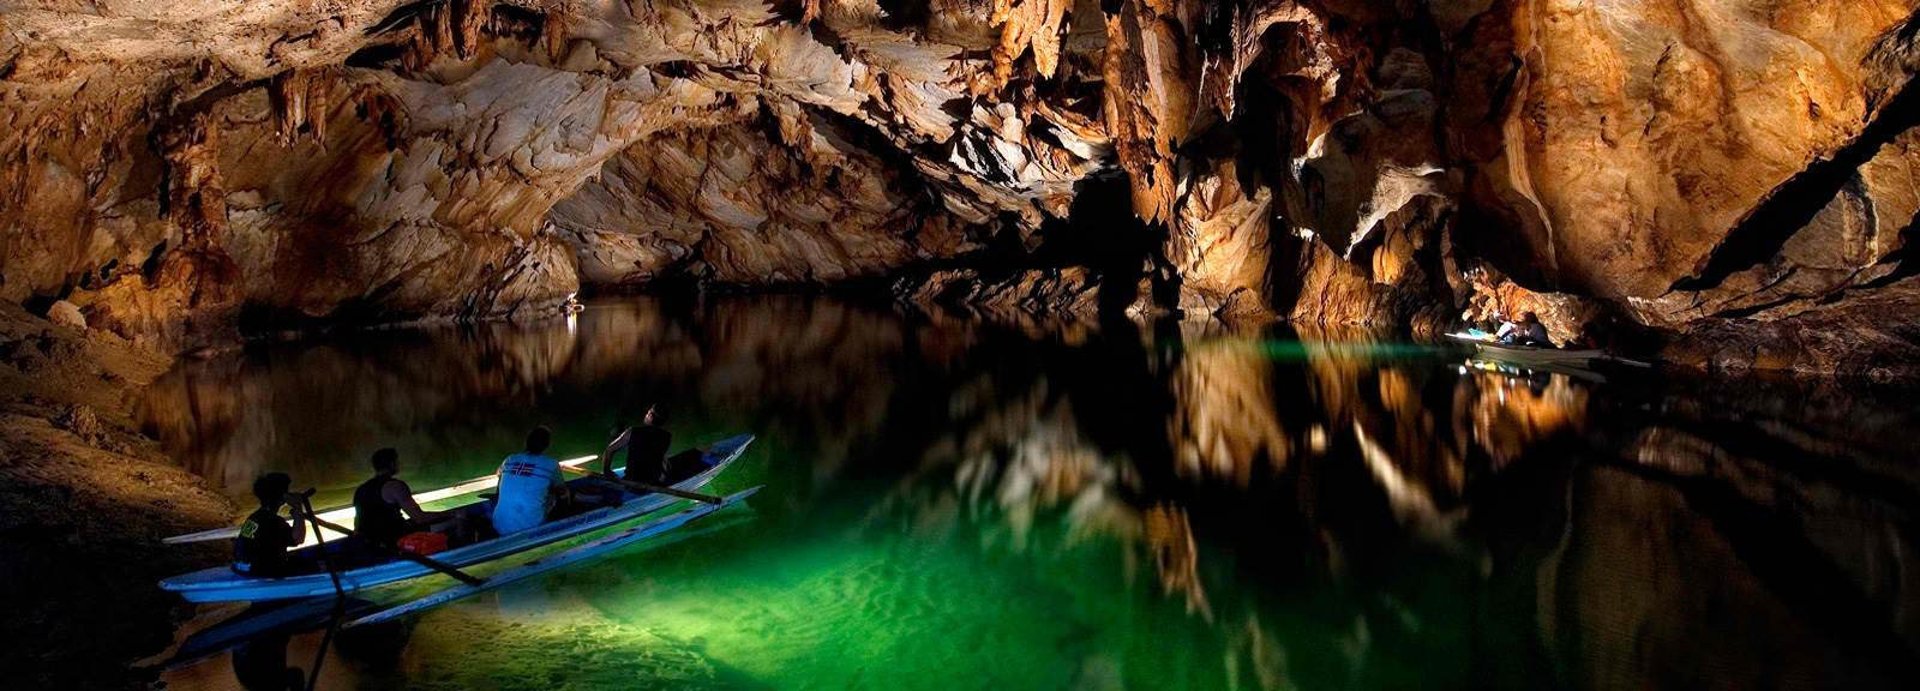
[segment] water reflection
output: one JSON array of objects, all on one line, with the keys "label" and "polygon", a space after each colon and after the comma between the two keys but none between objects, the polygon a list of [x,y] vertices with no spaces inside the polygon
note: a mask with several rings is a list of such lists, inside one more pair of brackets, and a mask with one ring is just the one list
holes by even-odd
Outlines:
[{"label": "water reflection", "polygon": [[[1912,514],[1920,499],[1905,392],[1706,385],[1677,381],[1595,383],[1565,373],[1525,371],[1350,334],[1230,333],[1198,325],[1003,326],[902,318],[886,310],[792,296],[684,303],[634,299],[592,305],[576,322],[352,335],[316,344],[263,344],[235,357],[185,364],[156,387],[146,418],[170,449],[234,489],[268,466],[335,489],[357,482],[366,449],[398,444],[418,475],[450,479],[486,470],[528,424],[555,424],[563,447],[591,448],[607,425],[654,400],[672,400],[693,439],[753,428],[766,443],[753,482],[769,483],[754,532],[568,581],[576,594],[535,608],[646,622],[647,636],[671,636],[674,593],[698,593],[702,613],[737,605],[732,629],[701,619],[702,647],[674,649],[730,670],[715,679],[784,685],[927,685],[907,659],[860,671],[766,648],[774,641],[832,649],[876,634],[932,668],[994,668],[1016,686],[1459,687],[1905,686],[1920,639]],[[471,608],[424,621],[423,632],[507,615]],[[463,653],[416,642],[407,668]],[[810,598],[789,613],[766,602],[795,592]],[[940,637],[978,630],[986,640],[958,647]],[[977,610],[962,602],[973,594],[1003,598]],[[1810,397],[1848,410],[1801,408]],[[602,646],[642,645],[609,633]],[[1041,654],[1031,667],[1007,659]]]}]

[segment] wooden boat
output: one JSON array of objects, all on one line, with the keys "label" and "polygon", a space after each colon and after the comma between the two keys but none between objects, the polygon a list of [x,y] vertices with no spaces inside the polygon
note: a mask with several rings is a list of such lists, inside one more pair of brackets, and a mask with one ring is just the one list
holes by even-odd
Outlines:
[{"label": "wooden boat", "polygon": [[[336,578],[322,566],[322,557],[331,556],[337,561],[350,561],[356,546],[352,540],[339,540],[290,552],[287,559],[296,574],[272,579],[236,574],[225,564],[162,580],[159,587],[177,593],[190,602],[259,601],[334,595]],[[575,514],[558,517],[529,530],[462,546],[432,555],[433,559],[456,568],[491,561],[624,522],[660,509],[680,500],[662,493],[628,494],[621,505],[597,507]],[[408,560],[393,560],[338,570],[338,590],[348,593],[435,573],[430,567]],[[707,468],[671,486],[675,489],[691,491],[705,486],[743,453],[754,437],[745,433],[714,444],[701,455]],[[483,517],[490,509],[490,502],[477,502],[459,510]],[[571,486],[585,488],[598,486],[592,477],[570,481]]]},{"label": "wooden boat", "polygon": [[741,502],[762,488],[758,486],[727,496],[718,504],[697,504],[674,514],[650,520],[556,554],[543,557],[490,575],[480,584],[461,584],[370,614],[349,621],[344,628],[375,624],[436,607],[563,567],[607,556],[633,544],[678,528],[692,521]]}]

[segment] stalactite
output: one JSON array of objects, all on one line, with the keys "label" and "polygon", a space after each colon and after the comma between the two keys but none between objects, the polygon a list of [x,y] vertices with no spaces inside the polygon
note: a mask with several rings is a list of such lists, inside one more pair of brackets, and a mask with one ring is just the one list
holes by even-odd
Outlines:
[{"label": "stalactite", "polygon": [[989,21],[1000,26],[1000,36],[992,51],[992,68],[990,73],[975,80],[974,89],[976,93],[989,93],[1003,88],[1013,76],[1016,62],[1021,56],[1031,53],[1034,63],[1035,75],[1041,78],[1052,78],[1058,73],[1062,36],[1067,29],[1066,18],[1072,7],[1072,0],[994,0]]},{"label": "stalactite", "polygon": [[269,84],[269,98],[272,111],[276,122],[279,139],[283,145],[291,144],[305,124],[306,111],[305,104],[306,93],[303,76],[298,70],[290,70],[275,77]]},{"label": "stalactite", "polygon": [[279,139],[283,146],[292,144],[304,135],[322,147],[326,146],[326,125],[330,115],[330,98],[340,79],[339,71],[331,68],[289,70],[276,76],[268,82],[269,101],[275,120]]},{"label": "stalactite", "polygon": [[1149,224],[1170,220],[1178,186],[1174,148],[1187,138],[1192,112],[1192,88],[1185,68],[1187,43],[1176,28],[1176,17],[1159,13],[1167,6],[1160,0],[1125,0],[1106,15],[1107,41],[1104,62],[1105,118],[1121,164],[1132,176],[1134,209]]},{"label": "stalactite", "polygon": [[461,61],[473,60],[481,56],[484,45],[482,40],[491,18],[491,3],[487,0],[446,0],[427,9],[420,14],[414,30],[414,38],[407,46],[403,61],[404,66],[411,71],[424,70],[438,57],[451,56]]},{"label": "stalactite", "polygon": [[348,100],[354,104],[356,117],[360,120],[374,125],[382,134],[386,148],[391,151],[400,148],[402,144],[400,137],[404,129],[405,110],[396,98],[379,87],[371,85],[363,85],[355,88]]},{"label": "stalactite", "polygon": [[576,19],[564,8],[549,9],[545,14],[541,29],[546,51],[552,60],[557,62],[566,59],[569,43],[568,26]]},{"label": "stalactite", "polygon": [[449,0],[448,4],[456,53],[460,59],[471,60],[478,55],[482,35],[490,14],[490,0]]},{"label": "stalactite", "polygon": [[165,125],[156,128],[155,140],[165,165],[162,183],[162,211],[178,226],[182,234],[180,248],[199,251],[215,248],[224,236],[226,225],[225,193],[218,170],[218,129],[208,127],[209,114],[205,109],[170,119]]}]

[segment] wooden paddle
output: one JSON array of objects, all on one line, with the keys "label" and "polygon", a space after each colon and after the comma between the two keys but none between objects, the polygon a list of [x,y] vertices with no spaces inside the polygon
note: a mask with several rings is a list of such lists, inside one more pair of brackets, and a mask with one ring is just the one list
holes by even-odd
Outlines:
[{"label": "wooden paddle", "polygon": [[656,493],[717,505],[725,501],[720,497],[682,490],[623,478],[604,475],[580,468],[561,466],[562,471],[581,475],[611,483],[617,484],[636,491]]},{"label": "wooden paddle", "polygon": [[[399,557],[425,566],[469,585],[478,586],[486,583],[485,579],[473,576],[441,561],[394,547],[383,545],[377,546]],[[350,537],[354,535],[351,530],[309,514],[307,518],[319,526]]]}]

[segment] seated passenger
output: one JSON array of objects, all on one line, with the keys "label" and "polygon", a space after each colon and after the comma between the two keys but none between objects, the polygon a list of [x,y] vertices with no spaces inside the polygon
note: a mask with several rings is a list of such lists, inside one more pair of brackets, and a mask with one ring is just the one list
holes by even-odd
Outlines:
[{"label": "seated passenger", "polygon": [[1522,312],[1518,322],[1504,322],[1495,336],[1501,344],[1543,347],[1553,347],[1546,329],[1533,311]]},{"label": "seated passenger", "polygon": [[551,444],[551,432],[545,427],[536,427],[527,437],[524,452],[508,456],[497,471],[498,485],[496,503],[492,513],[494,531],[503,536],[533,528],[543,523],[557,499],[564,497],[567,487],[562,480],[558,462],[544,453]]},{"label": "seated passenger", "polygon": [[259,477],[254,483],[252,490],[259,503],[259,508],[247,517],[234,541],[234,559],[231,567],[236,573],[263,578],[279,577],[286,574],[286,553],[303,542],[306,537],[306,516],[296,509],[290,512],[294,519],[291,527],[277,512],[286,502],[291,483],[290,477],[284,473],[272,472]]},{"label": "seated passenger", "polygon": [[412,532],[428,530],[435,524],[458,517],[455,511],[427,511],[421,508],[406,482],[397,478],[398,454],[394,448],[381,448],[372,455],[371,463],[375,475],[356,489],[353,499],[356,535],[371,544],[381,547],[393,547],[402,536]]}]

